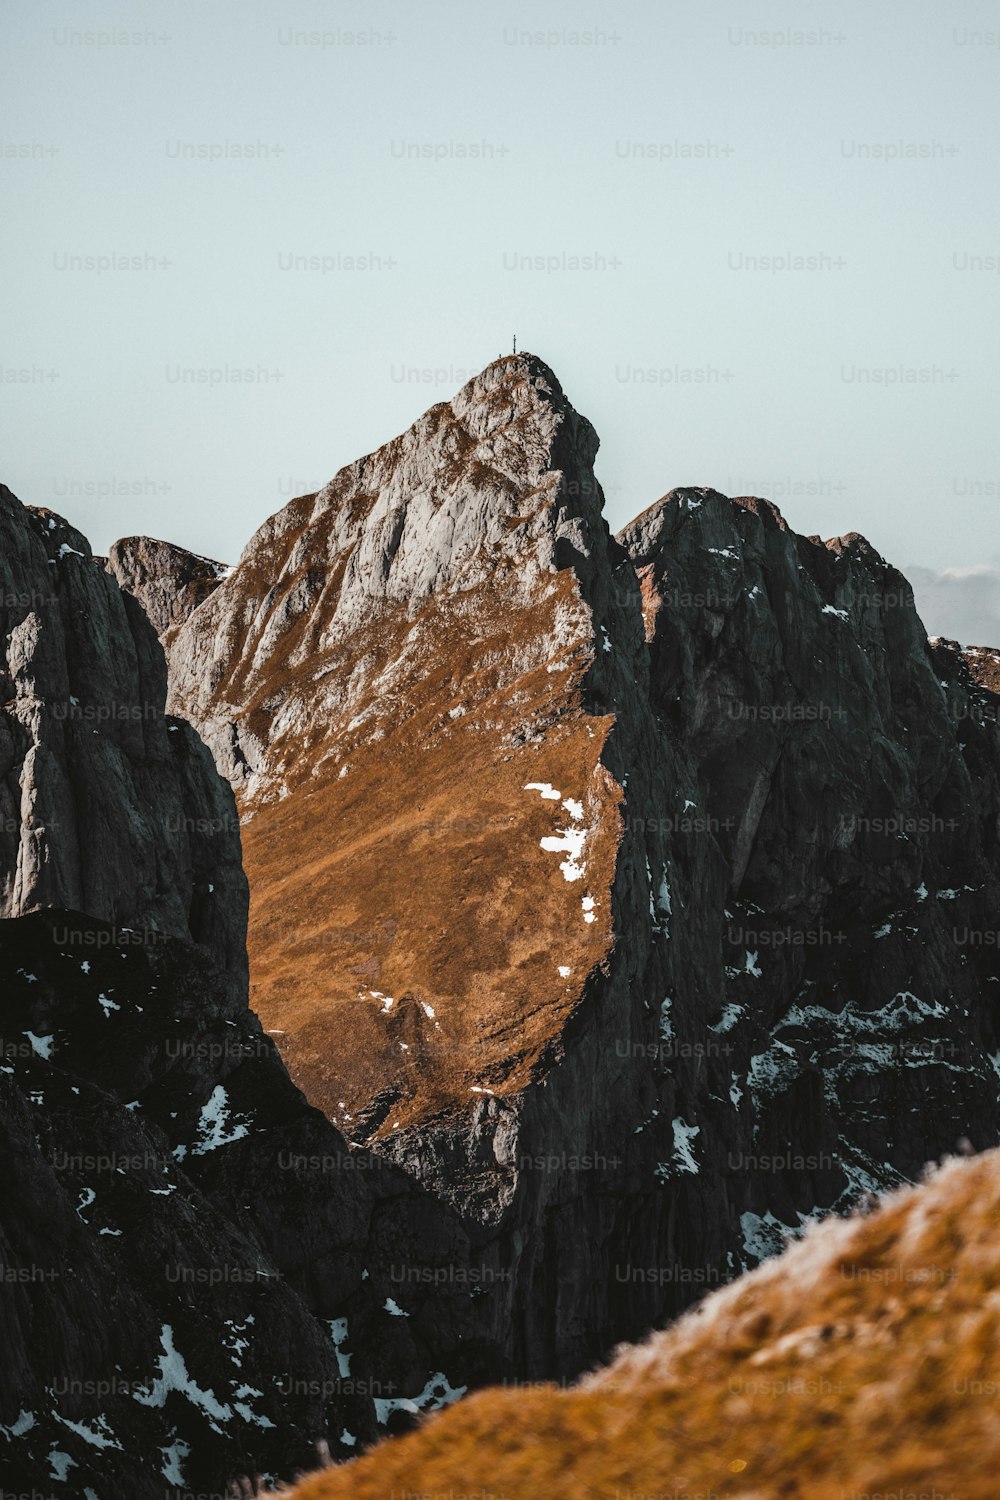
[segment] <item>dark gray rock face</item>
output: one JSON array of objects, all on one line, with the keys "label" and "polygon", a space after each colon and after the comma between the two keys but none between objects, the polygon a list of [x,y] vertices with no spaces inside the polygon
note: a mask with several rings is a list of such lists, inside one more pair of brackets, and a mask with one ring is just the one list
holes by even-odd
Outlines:
[{"label": "dark gray rock face", "polygon": [[138,599],[161,639],[177,628],[198,605],[204,601],[226,575],[226,566],[164,541],[141,536],[119,539],[109,550],[106,567],[122,588]]},{"label": "dark gray rock face", "polygon": [[165,717],[166,673],[162,649],[141,606],[95,563],[87,540],[51,511],[26,509],[4,488],[0,492],[0,615],[2,710],[0,714],[0,916],[11,917],[50,906],[79,910],[121,926],[148,927],[204,945],[243,988],[246,981],[245,934],[248,889],[241,865],[238,823],[231,793],[219,780],[205,748],[186,722]]},{"label": "dark gray rock face", "polygon": [[[696,1004],[714,1044],[705,1079],[689,1078],[699,1140],[742,1228],[741,1261],[778,1247],[780,1235],[820,1209],[845,1207],[862,1193],[917,1174],[923,1164],[968,1137],[979,1150],[993,1143],[998,1129],[997,916],[999,907],[1000,751],[996,712],[956,651],[928,645],[906,580],[856,535],[826,543],[795,536],[768,502],[685,489],[673,492],[620,534],[639,577],[648,645],[650,694],[689,814],[670,806],[669,855],[687,918],[673,924],[682,942],[667,961],[669,993]],[[690,1009],[680,1025],[695,1040]]]},{"label": "dark gray rock face", "polygon": [[343,1458],[419,1409],[431,1409],[501,1367],[483,1331],[494,1291],[460,1224],[403,1174],[367,1152],[354,1152],[291,1083],[271,1041],[202,950],[172,938],[122,932],[74,912],[50,911],[0,923],[0,970],[4,974],[0,1108],[5,1193],[0,1208],[0,1475],[8,1492],[126,1495],[151,1500],[186,1492],[222,1494],[243,1475],[285,1479],[315,1466],[324,1450]]},{"label": "dark gray rock face", "polygon": [[[773,1250],[806,1219],[908,1177],[966,1137],[979,1149],[998,1141],[997,912],[1000,741],[968,663],[928,644],[905,581],[856,535],[826,543],[794,535],[771,503],[701,490],[674,491],[612,539],[592,467],[597,439],[544,364],[528,354],[496,363],[402,436],[271,518],[221,588],[188,619],[171,643],[171,704],[202,730],[255,828],[267,799],[280,797],[291,829],[298,780],[346,775],[351,816],[393,835],[383,789],[358,771],[368,750],[402,778],[426,765],[459,714],[496,737],[491,801],[480,786],[475,806],[516,807],[504,769],[525,744],[552,755],[574,735],[606,733],[590,782],[520,777],[569,811],[549,849],[583,847],[562,866],[568,883],[585,866],[602,943],[569,972],[575,997],[523,1078],[526,1028],[545,998],[523,1001],[519,974],[510,973],[508,1063],[482,1075],[482,1086],[396,1128],[391,1123],[405,1078],[358,1109],[358,1135],[450,1203],[506,1269],[506,1353],[523,1377],[568,1376]],[[446,1015],[451,964],[487,970],[468,922],[454,958],[400,969],[391,993]],[[463,600],[474,623],[450,644],[444,685],[413,643],[452,599]],[[504,703],[531,703],[516,730],[480,685],[498,647],[481,625],[498,595],[505,609]],[[333,1097],[356,1086],[351,1007],[342,1005],[324,1057]],[[437,837],[433,878],[453,858],[473,879],[491,848]],[[419,694],[439,707],[435,730],[413,729],[405,750],[393,736]],[[517,883],[546,894],[531,849],[511,843],[504,851]],[[617,832],[608,888],[590,851],[611,827]],[[332,884],[322,899],[335,928],[352,894]],[[410,1078],[434,1063],[410,1037]],[[569,920],[550,934],[553,963],[569,939]],[[557,612],[542,613],[556,580],[565,585]],[[552,672],[548,694],[519,674]],[[558,674],[583,661],[576,691]],[[391,916],[408,944],[402,898]],[[621,796],[612,811],[597,787]]]}]

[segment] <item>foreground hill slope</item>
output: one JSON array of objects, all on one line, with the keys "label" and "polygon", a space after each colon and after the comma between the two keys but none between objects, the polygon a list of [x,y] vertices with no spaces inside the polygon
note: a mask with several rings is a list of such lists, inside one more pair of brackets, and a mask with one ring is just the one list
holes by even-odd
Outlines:
[{"label": "foreground hill slope", "polygon": [[826,1221],[780,1257],[711,1296],[672,1328],[620,1353],[612,1364],[569,1391],[552,1388],[481,1392],[406,1438],[384,1444],[363,1458],[310,1480],[295,1491],[295,1500],[384,1500],[389,1493],[486,1494],[520,1500],[543,1494],[555,1500],[615,1500],[627,1495],[716,1496],[721,1500],[844,1500],[848,1495],[994,1500],[1000,1456],[1000,1261],[995,1230],[1000,1214],[1000,1152],[973,1160],[950,1163],[919,1187],[895,1192],[870,1216]]},{"label": "foreground hill slope", "polygon": [[598,438],[541,359],[524,354],[499,360],[401,435],[278,512],[168,640],[171,707],[198,727],[236,792],[251,890],[252,1000],[299,1085],[349,1139],[398,1164],[450,1205],[500,1269],[504,1355],[523,1376],[572,1377],[623,1337],[634,1337],[780,1246],[785,1231],[918,1173],[965,1136],[980,1150],[1000,1140],[997,911],[1000,906],[1000,748],[995,697],[947,642],[929,645],[906,581],[857,535],[824,541],[795,535],[768,501],[691,488],[671,491],[612,538],[593,468]]}]

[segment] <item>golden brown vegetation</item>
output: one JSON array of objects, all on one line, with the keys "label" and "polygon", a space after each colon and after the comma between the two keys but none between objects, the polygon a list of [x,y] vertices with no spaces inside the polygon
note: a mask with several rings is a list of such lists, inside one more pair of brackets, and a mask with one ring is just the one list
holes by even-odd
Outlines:
[{"label": "golden brown vegetation", "polygon": [[[514,606],[502,579],[452,598],[431,598],[415,614],[386,612],[340,650],[365,661],[369,695],[346,712],[347,723],[316,723],[275,749],[290,796],[257,806],[243,831],[244,859],[252,893],[249,936],[253,1006],[275,1039],[298,1086],[350,1136],[359,1136],[359,1111],[385,1091],[399,1092],[374,1134],[388,1135],[451,1107],[466,1108],[482,1090],[502,1096],[527,1086],[579,999],[588,973],[606,959],[611,939],[610,895],[620,828],[618,787],[599,762],[612,719],[583,711],[579,684],[589,660],[586,636],[548,659],[537,644],[554,638],[556,613],[582,608],[569,571],[553,579],[540,602]],[[583,809],[575,824],[587,829],[584,878],[563,879],[560,853],[541,846],[574,822],[564,798]],[[346,678],[350,664],[331,655],[323,669]],[[529,784],[549,784],[561,797],[543,796]]]}]

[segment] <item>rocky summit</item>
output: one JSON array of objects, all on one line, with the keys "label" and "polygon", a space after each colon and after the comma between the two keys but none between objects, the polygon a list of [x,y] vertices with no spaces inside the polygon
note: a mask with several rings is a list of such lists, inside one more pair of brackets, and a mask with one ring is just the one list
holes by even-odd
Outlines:
[{"label": "rocky summit", "polygon": [[[569,1380],[776,1252],[813,1222],[920,1176],[927,1161],[999,1142],[1000,652],[925,637],[908,583],[860,537],[799,537],[766,499],[675,488],[612,537],[594,467],[599,441],[544,362],[527,353],[499,360],[396,438],[273,515],[230,569],[163,542],[127,537],[100,560],[62,519],[0,496],[5,594],[4,832],[5,1091],[19,1190],[0,1211],[7,1263],[54,1271],[39,1339],[24,1286],[0,1284],[14,1358],[0,1379],[0,1430],[21,1473],[62,1493],[150,1495],[289,1476],[327,1451],[336,1459],[489,1381]],[[76,1282],[40,1227],[56,1218],[72,1227]],[[127,1388],[59,1394],[94,1369]],[[121,1154],[150,1160],[101,1177],[91,1163]],[[117,1305],[135,1332],[125,1349]]]}]

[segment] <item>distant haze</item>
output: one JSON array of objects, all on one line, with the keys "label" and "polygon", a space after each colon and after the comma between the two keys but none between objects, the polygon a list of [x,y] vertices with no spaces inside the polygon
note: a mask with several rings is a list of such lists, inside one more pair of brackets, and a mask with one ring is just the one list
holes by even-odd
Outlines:
[{"label": "distant haze", "polygon": [[153,0],[126,8],[103,0],[9,0],[2,17],[3,199],[2,479],[24,500],[60,510],[102,550],[118,535],[149,532],[230,562],[265,516],[393,435],[518,339],[548,362],[603,438],[598,468],[616,529],[673,485],[700,484],[773,498],[796,530],[828,536],[857,529],[911,578],[929,631],[1000,645],[1000,457],[997,420],[1000,217],[994,184],[1000,134],[1000,13],[982,4],[883,6],[633,0],[613,5],[296,0],[291,5]]},{"label": "distant haze", "polygon": [[1000,644],[1000,568],[989,566],[945,570],[938,572],[919,566],[912,566],[905,570],[914,590],[916,607],[929,632],[968,644]]}]

